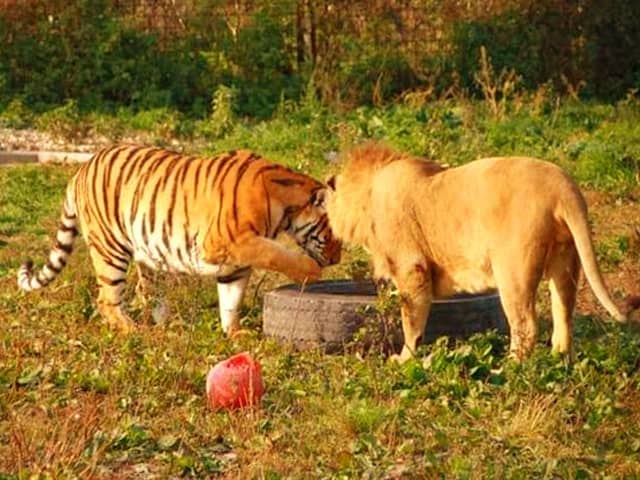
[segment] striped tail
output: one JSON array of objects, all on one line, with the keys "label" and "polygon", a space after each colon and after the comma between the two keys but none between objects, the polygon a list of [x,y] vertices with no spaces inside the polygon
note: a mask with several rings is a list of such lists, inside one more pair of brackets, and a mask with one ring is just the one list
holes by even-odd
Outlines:
[{"label": "striped tail", "polygon": [[49,254],[47,262],[37,274],[33,274],[33,262],[29,259],[18,269],[18,284],[21,289],[29,291],[41,288],[49,284],[63,269],[72,250],[74,240],[78,233],[77,226],[77,215],[74,198],[73,189],[68,187],[61,217],[61,222],[56,235],[56,242]]}]

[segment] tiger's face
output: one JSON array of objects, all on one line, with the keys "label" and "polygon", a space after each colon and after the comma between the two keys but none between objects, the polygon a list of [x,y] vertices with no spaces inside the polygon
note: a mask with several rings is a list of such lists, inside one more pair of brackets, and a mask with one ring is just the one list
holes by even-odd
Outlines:
[{"label": "tiger's face", "polygon": [[310,256],[322,267],[339,263],[341,255],[341,242],[335,238],[329,226],[326,210],[326,189],[322,188],[314,191],[308,203],[301,207],[288,209],[286,216],[289,224],[286,231],[296,242]]}]

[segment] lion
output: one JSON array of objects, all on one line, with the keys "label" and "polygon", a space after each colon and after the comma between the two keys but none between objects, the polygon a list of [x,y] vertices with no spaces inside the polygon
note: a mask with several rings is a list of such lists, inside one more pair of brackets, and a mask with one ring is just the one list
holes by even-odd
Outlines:
[{"label": "lion", "polygon": [[344,171],[328,180],[327,214],[334,235],[345,242],[364,247],[371,255],[374,276],[379,279],[390,279],[399,291],[404,342],[400,355],[393,356],[402,363],[413,356],[425,329],[432,299],[460,292],[477,293],[498,289],[510,330],[510,355],[521,361],[531,352],[536,342],[537,331],[535,307],[536,290],[542,278],[548,279],[553,321],[552,350],[562,353],[571,353],[572,320],[581,265],[594,293],[606,310],[619,322],[627,321],[614,303],[604,283],[597,264],[587,218],[586,202],[575,182],[558,166],[539,159],[523,157],[496,157],[480,159],[459,167],[446,168],[434,162],[397,152],[385,146],[373,143],[359,146],[347,153]]}]

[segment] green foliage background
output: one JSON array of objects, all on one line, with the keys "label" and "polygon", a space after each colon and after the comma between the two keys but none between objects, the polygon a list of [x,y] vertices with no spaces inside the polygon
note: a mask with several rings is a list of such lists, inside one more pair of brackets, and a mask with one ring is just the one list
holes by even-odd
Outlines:
[{"label": "green foliage background", "polygon": [[444,0],[352,0],[346,9],[340,0],[284,0],[227,2],[220,0],[135,1],[80,0],[72,2],[36,0],[22,3],[4,2],[0,10],[0,109],[17,98],[38,112],[75,100],[81,109],[112,111],[123,105],[134,109],[173,108],[197,117],[208,112],[215,91],[222,86],[237,90],[237,113],[262,118],[270,116],[283,99],[300,100],[310,88],[324,103],[337,107],[387,103],[410,90],[422,90],[436,96],[465,91],[475,97],[482,93],[476,81],[480,46],[486,47],[496,71],[515,70],[525,88],[533,90],[548,82],[559,91],[579,89],[584,98],[619,99],[630,89],[640,89],[640,3],[621,0],[541,0],[497,0],[491,3]]}]

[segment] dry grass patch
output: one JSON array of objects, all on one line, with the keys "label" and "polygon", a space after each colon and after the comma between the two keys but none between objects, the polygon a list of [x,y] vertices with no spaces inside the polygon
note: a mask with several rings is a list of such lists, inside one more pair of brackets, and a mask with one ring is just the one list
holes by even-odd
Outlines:
[{"label": "dry grass patch", "polygon": [[104,421],[114,414],[114,410],[107,400],[88,395],[81,395],[67,404],[51,406],[28,404],[12,409],[7,415],[7,419],[2,423],[7,433],[8,441],[0,446],[0,471],[29,471],[35,474],[51,475],[55,478],[67,475],[76,475],[81,478],[90,476],[95,470],[98,463],[104,459],[104,455],[107,445],[104,431],[110,427]]}]

